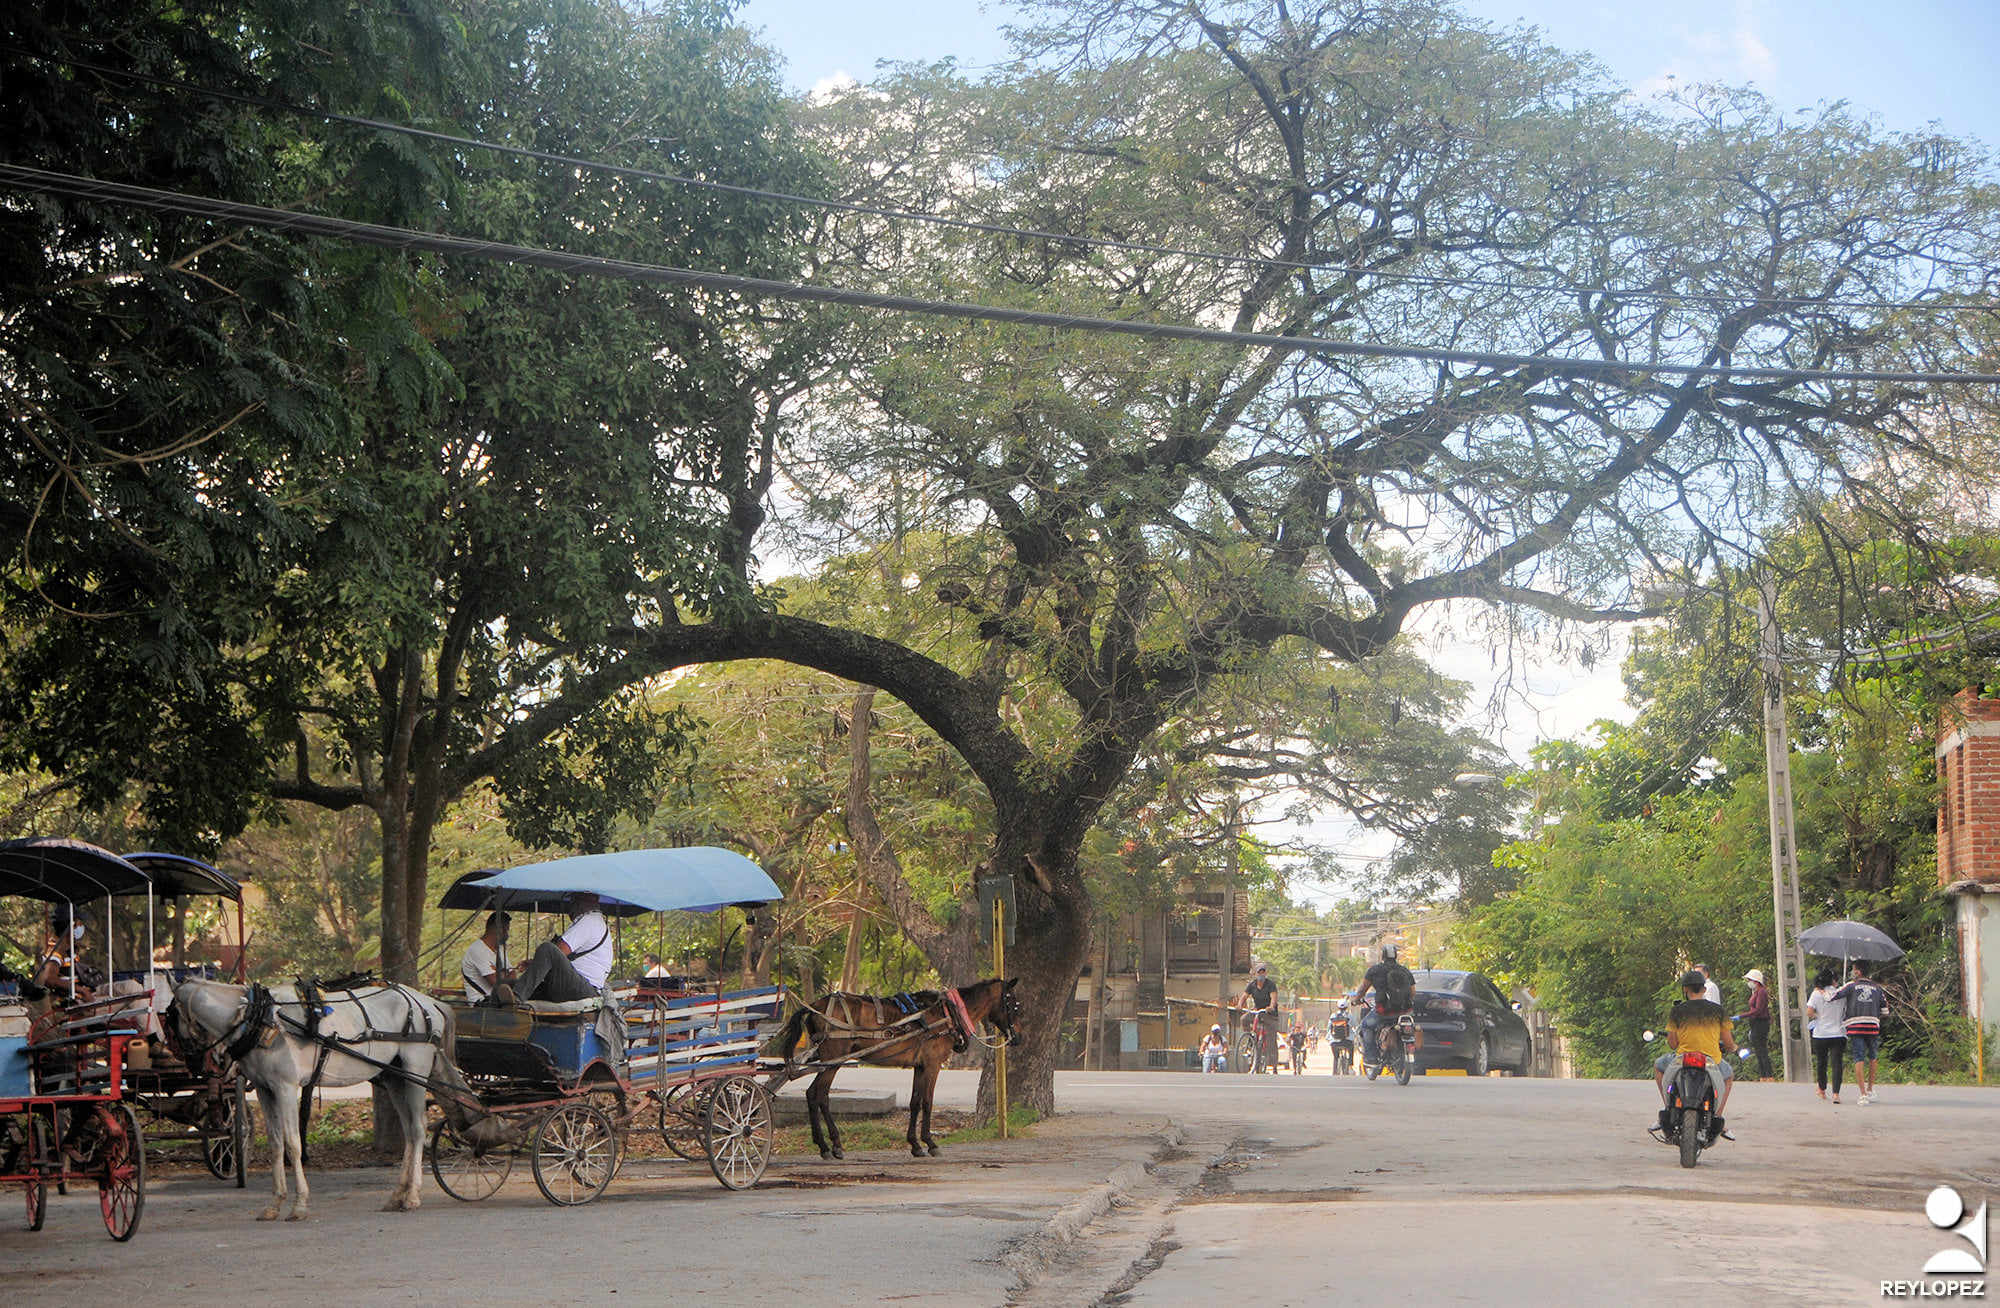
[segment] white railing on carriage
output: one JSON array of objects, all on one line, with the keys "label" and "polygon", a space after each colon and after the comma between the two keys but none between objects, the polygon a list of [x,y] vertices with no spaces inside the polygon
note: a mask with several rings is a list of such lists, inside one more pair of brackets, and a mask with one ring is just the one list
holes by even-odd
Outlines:
[{"label": "white railing on carriage", "polygon": [[637,1082],[652,1077],[661,1082],[684,1079],[691,1074],[714,1075],[732,1067],[753,1068],[763,1039],[759,1027],[776,1018],[782,1003],[783,987],[773,986],[741,991],[670,998],[635,999],[621,1003],[627,1031],[626,1057],[629,1075]]}]

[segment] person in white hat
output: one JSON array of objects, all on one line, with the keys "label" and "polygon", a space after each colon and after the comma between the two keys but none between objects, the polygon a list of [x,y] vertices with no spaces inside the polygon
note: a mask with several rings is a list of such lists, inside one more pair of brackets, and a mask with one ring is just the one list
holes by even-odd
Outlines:
[{"label": "person in white hat", "polygon": [[1774,1079],[1768,1044],[1770,1024],[1770,998],[1761,969],[1751,968],[1742,978],[1752,984],[1748,1005],[1739,1020],[1745,1024],[1748,1034],[1748,1041],[1757,1061],[1760,1081],[1770,1081]]}]

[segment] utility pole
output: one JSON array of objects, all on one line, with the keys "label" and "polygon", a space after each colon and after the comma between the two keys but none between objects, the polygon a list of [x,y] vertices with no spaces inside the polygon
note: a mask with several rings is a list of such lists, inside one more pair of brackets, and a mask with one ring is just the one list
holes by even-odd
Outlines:
[{"label": "utility pole", "polygon": [[1235,1032],[1230,1027],[1228,1013],[1233,995],[1231,984],[1234,946],[1236,877],[1239,869],[1238,829],[1239,813],[1236,797],[1232,795],[1226,802],[1223,892],[1221,927],[1222,934],[1218,942],[1218,1002],[1217,1021],[1225,1024],[1225,1035],[1233,1051]]},{"label": "utility pole", "polygon": [[1779,631],[1775,614],[1775,586],[1768,571],[1759,575],[1759,614],[1764,690],[1764,718],[1776,953],[1779,972],[1778,1011],[1786,1080],[1803,1083],[1807,1078],[1808,1044],[1802,1030],[1794,1030],[1793,1002],[1803,1003],[1804,959],[1797,942],[1801,921],[1787,716]]}]

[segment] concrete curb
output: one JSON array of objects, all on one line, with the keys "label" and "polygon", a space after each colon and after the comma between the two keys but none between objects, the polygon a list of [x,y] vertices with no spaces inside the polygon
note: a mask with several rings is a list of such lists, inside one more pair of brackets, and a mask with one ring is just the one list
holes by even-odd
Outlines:
[{"label": "concrete curb", "polygon": [[1161,1155],[1179,1146],[1185,1138],[1185,1128],[1170,1120],[1153,1138],[1160,1142],[1152,1160],[1131,1160],[1115,1168],[1104,1181],[1062,1207],[1034,1233],[1016,1239],[1000,1260],[1014,1274],[1022,1287],[1028,1287],[1040,1280],[1090,1223],[1116,1205],[1126,1193],[1146,1178]]}]

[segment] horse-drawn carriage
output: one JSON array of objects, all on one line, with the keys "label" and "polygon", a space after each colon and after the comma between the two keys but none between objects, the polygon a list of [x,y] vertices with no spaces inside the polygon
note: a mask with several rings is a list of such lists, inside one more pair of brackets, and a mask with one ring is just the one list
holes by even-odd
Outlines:
[{"label": "horse-drawn carriage", "polygon": [[[595,1200],[616,1174],[631,1130],[657,1130],[670,1150],[684,1158],[705,1158],[719,1183],[743,1190],[762,1176],[773,1146],[770,1096],[755,1078],[762,1026],[778,1015],[784,997],[779,986],[693,994],[645,978],[596,997],[566,1002],[451,1003],[456,1028],[455,1057],[487,1120],[466,1125],[448,1118],[432,1129],[429,1166],[440,1187],[459,1200],[478,1201],[495,1193],[524,1154],[544,1198],[563,1206]],[[779,888],[751,861],[725,849],[691,848],[585,856],[463,877],[443,896],[442,908],[515,913],[560,911],[571,894],[593,894],[607,917],[626,918],[663,911],[713,912],[725,906],[753,906],[781,898]]]},{"label": "horse-drawn carriage", "polygon": [[[176,1048],[170,1031],[156,1022],[158,1039],[126,1071],[128,1100],[140,1110],[147,1144],[197,1143],[204,1164],[218,1180],[233,1181],[237,1188],[245,1187],[253,1131],[245,1091],[235,1065],[217,1049],[194,1053]],[[172,950],[169,968],[114,974],[114,981],[129,981],[143,988],[156,1011],[164,1008],[172,987],[194,978],[217,979],[224,973],[240,983],[248,967],[241,887],[233,878],[201,860],[169,853],[143,852],[123,856],[148,875],[151,900],[171,905]],[[213,897],[226,915],[233,904],[237,939],[233,961],[226,969],[212,964],[188,964],[186,945],[187,900]]]},{"label": "horse-drawn carriage", "polygon": [[[51,1185],[64,1191],[70,1183],[96,1183],[105,1227],[115,1240],[129,1240],[137,1230],[145,1197],[145,1151],[137,1116],[127,1099],[129,1050],[143,1039],[142,1025],[151,1012],[144,996],[122,995],[100,1000],[80,1000],[72,984],[69,1003],[36,1014],[24,1033],[0,1029],[0,1183],[24,1184],[29,1229],[42,1229]],[[125,894],[145,893],[148,874],[124,859],[79,841],[33,840],[0,843],[0,896],[19,897],[53,905],[77,906]]]}]

